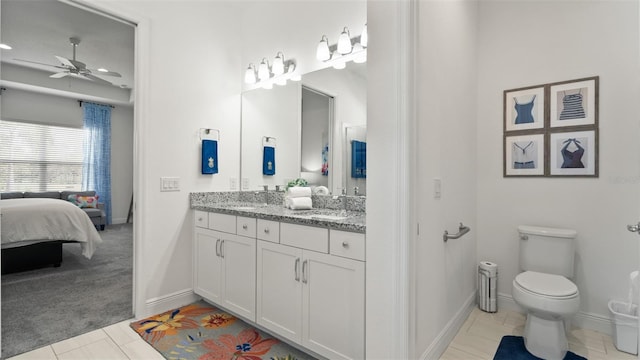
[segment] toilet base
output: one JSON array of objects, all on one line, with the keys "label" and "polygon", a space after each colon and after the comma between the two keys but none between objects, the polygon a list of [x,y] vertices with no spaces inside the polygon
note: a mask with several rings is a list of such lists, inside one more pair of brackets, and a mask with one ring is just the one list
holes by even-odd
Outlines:
[{"label": "toilet base", "polygon": [[568,349],[568,342],[566,336],[564,322],[560,319],[552,320],[539,317],[531,313],[528,313],[524,333],[524,340],[526,349],[532,354],[540,358],[550,360],[560,360],[564,358]]}]

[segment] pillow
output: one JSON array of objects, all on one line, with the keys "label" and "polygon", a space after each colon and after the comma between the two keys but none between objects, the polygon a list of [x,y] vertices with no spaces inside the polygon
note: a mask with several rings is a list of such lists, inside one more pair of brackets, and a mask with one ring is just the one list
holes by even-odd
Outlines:
[{"label": "pillow", "polygon": [[98,195],[92,196],[85,196],[74,194],[76,195],[69,195],[68,197],[68,201],[72,202],[72,203],[81,208],[96,208],[97,206],[99,196]]}]

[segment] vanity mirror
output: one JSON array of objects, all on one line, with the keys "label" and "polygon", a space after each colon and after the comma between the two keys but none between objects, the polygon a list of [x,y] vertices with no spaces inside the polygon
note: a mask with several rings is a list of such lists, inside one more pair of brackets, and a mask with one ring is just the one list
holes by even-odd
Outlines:
[{"label": "vanity mirror", "polygon": [[[271,190],[277,185],[284,185],[290,180],[302,177],[312,185],[325,185],[334,194],[340,194],[344,188],[350,196],[356,191],[360,195],[366,194],[366,166],[364,162],[366,151],[366,64],[349,63],[345,69],[326,68],[303,75],[301,82],[289,82],[283,86],[274,86],[271,90],[261,89],[248,90],[242,94],[241,163],[241,190],[258,190],[267,184]],[[263,175],[264,141],[267,137],[275,140],[275,175]]]}]

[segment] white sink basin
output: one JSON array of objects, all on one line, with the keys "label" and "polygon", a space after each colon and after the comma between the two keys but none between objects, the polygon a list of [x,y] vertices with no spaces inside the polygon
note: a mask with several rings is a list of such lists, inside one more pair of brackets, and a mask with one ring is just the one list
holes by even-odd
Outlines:
[{"label": "white sink basin", "polygon": [[316,215],[311,215],[308,217],[312,219],[331,220],[342,220],[347,218],[346,216],[330,215],[325,215],[320,214]]}]

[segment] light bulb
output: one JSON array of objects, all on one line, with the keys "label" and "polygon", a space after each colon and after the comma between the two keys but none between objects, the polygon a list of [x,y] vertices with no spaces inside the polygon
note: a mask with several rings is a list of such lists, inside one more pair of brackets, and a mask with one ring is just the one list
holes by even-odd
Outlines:
[{"label": "light bulb", "polygon": [[275,76],[279,75],[284,74],[284,56],[282,52],[278,52],[274,61],[272,65],[272,71],[274,75]]},{"label": "light bulb", "polygon": [[338,69],[344,69],[346,66],[345,62],[342,56],[342,55],[339,54],[337,50],[333,52],[331,59],[333,64],[333,68]]},{"label": "light bulb", "polygon": [[368,37],[367,24],[365,23],[362,34],[361,35],[360,42],[364,48],[368,46]]},{"label": "light bulb", "polygon": [[266,80],[270,78],[270,73],[269,69],[268,60],[265,59],[267,58],[263,58],[262,61],[259,66],[258,71],[258,77],[261,81]]},{"label": "light bulb", "polygon": [[284,77],[280,77],[276,79],[275,82],[276,85],[283,86],[287,84],[287,79]]},{"label": "light bulb", "polygon": [[320,42],[317,47],[316,55],[317,59],[321,61],[325,61],[330,59],[331,55],[329,48],[328,39],[325,35],[323,35]]},{"label": "light bulb", "polygon": [[347,54],[351,52],[352,50],[352,45],[350,37],[348,28],[344,27],[343,31],[340,36],[338,42],[337,47],[337,51],[342,54]]},{"label": "light bulb", "polygon": [[366,62],[366,51],[360,43],[356,43],[353,48],[352,54],[354,63],[362,63]]},{"label": "light bulb", "polygon": [[246,84],[255,84],[257,80],[256,78],[255,69],[253,64],[250,64],[246,70],[245,73],[244,80]]},{"label": "light bulb", "polygon": [[12,48],[10,45],[2,43],[0,43],[0,49],[9,50],[13,49]]}]

